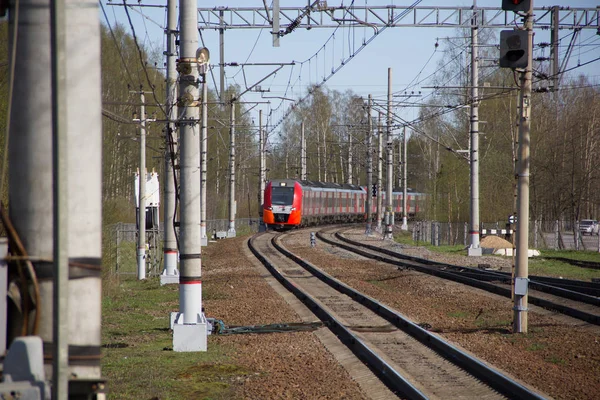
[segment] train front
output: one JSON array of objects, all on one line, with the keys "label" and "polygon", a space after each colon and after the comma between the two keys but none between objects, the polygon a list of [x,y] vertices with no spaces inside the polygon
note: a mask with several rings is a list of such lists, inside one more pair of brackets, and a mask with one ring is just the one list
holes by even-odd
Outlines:
[{"label": "train front", "polygon": [[299,226],[301,222],[302,215],[301,211],[302,207],[302,187],[298,181],[289,179],[284,179],[280,180],[273,180],[267,183],[264,196],[263,215],[263,222],[269,227],[278,229],[285,228],[291,228]]}]

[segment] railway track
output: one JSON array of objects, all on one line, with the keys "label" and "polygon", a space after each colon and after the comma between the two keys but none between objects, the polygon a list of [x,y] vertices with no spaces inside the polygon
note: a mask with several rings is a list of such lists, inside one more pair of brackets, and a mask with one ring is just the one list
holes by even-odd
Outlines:
[{"label": "railway track", "polygon": [[[328,228],[316,233],[319,239],[329,244],[366,257],[391,264],[399,268],[407,268],[482,289],[506,297],[511,297],[511,279],[510,274],[494,271],[481,270],[476,268],[440,263],[406,255],[376,246],[348,239],[342,235],[339,228]],[[529,303],[573,317],[595,325],[600,325],[600,298],[589,293],[598,294],[600,290],[600,284],[597,283],[531,276],[529,286]]]},{"label": "railway track", "polygon": [[279,242],[279,235],[267,232],[254,236],[248,243],[251,251],[284,286],[302,300],[357,357],[357,362],[363,362],[399,397],[413,399],[446,398],[499,399],[506,398],[539,399],[544,398],[528,388],[513,380],[410,321],[397,312],[343,284],[285,249]]}]

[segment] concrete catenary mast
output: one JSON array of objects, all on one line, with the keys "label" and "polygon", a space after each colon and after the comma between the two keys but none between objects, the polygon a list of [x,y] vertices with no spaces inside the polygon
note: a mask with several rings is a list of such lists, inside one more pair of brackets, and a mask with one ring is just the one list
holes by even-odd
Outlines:
[{"label": "concrete catenary mast", "polygon": [[199,115],[198,98],[199,100],[198,41],[196,1],[180,0],[180,25],[179,92],[179,102],[182,106],[179,109],[180,153],[180,171],[181,176],[180,191],[181,214],[180,221],[180,246],[179,313],[172,314],[173,338],[173,351],[207,351],[207,322],[202,310],[201,253],[200,207],[200,164]]},{"label": "concrete catenary mast", "polygon": [[165,164],[163,201],[164,207],[164,239],[163,244],[164,268],[160,278],[160,284],[179,283],[179,276],[177,266],[178,252],[174,226],[176,195],[174,168],[177,151],[177,136],[176,125],[173,121],[178,115],[176,100],[177,96],[176,46],[175,44],[177,24],[177,0],[167,0],[167,40],[166,61],[167,65],[166,78],[166,102],[168,123],[165,128]]},{"label": "concrete catenary mast", "polygon": [[373,197],[371,191],[373,183],[373,179],[372,174],[373,170],[372,149],[372,119],[371,115],[372,105],[372,97],[369,93],[368,97],[367,110],[367,147],[367,192],[366,197],[367,219],[365,234],[371,234],[372,228],[372,199]]},{"label": "concrete catenary mast", "polygon": [[533,49],[533,0],[532,0],[524,21],[524,27],[527,32],[527,66],[520,76],[521,85],[520,100],[518,163],[518,180],[517,195],[518,207],[517,212],[516,253],[516,262],[514,290],[514,306],[513,329],[515,333],[528,333],[528,292],[529,214],[529,205],[530,141],[531,109],[532,76],[533,64],[532,55]]},{"label": "concrete catenary mast", "polygon": [[393,181],[393,153],[392,130],[392,69],[388,67],[388,87],[387,110],[387,122],[386,126],[387,140],[386,146],[387,154],[387,164],[386,187],[386,203],[384,239],[393,239],[393,230],[394,218],[392,197]]},{"label": "concrete catenary mast", "polygon": [[[11,63],[28,68],[16,68],[12,77],[14,83],[9,132],[9,151],[10,163],[9,180],[10,218],[25,250],[34,258],[33,265],[39,284],[39,298],[36,305],[37,323],[27,334],[39,335],[44,344],[44,357],[30,362],[48,363],[46,371],[51,373],[53,398],[65,400],[68,396],[68,379],[87,381],[99,391],[103,386],[100,374],[101,268],[101,151],[102,146],[101,125],[100,49],[100,30],[97,1],[79,0],[76,7],[25,0],[19,2],[20,14],[16,20],[14,2],[10,10],[9,26]],[[66,101],[85,97],[86,102]],[[22,323],[17,320],[10,320],[10,325]]]},{"label": "concrete catenary mast", "polygon": [[402,224],[401,229],[407,232],[408,228],[408,202],[407,179],[407,170],[408,166],[407,157],[407,138],[406,127],[404,127],[403,136],[403,146],[402,165],[403,167],[402,174],[403,202],[402,207],[403,211],[402,216]]},{"label": "concrete catenary mast", "polygon": [[259,181],[260,179],[259,188],[259,210],[262,218],[262,209],[264,202],[264,195],[266,178],[265,147],[265,140],[262,122],[262,110],[259,110],[259,144],[260,162]]},{"label": "concrete catenary mast", "polygon": [[227,234],[228,237],[236,237],[235,222],[236,207],[235,196],[235,98],[232,94],[230,105],[230,158],[229,165],[230,169],[229,180],[229,226]]},{"label": "concrete catenary mast", "polygon": [[377,232],[382,233],[382,217],[383,213],[382,194],[383,164],[383,140],[382,117],[382,113],[379,111],[378,118],[378,171],[376,187],[377,193],[376,201],[377,203],[377,221],[376,228]]},{"label": "concrete catenary mast", "polygon": [[301,122],[301,180],[307,180],[307,174],[306,153],[306,148],[305,127],[304,122]]},{"label": "concrete catenary mast", "polygon": [[208,239],[206,229],[207,211],[207,172],[208,150],[208,87],[206,79],[206,73],[203,74],[202,89],[202,118],[201,125],[202,123],[201,132],[201,188],[200,186],[201,194],[201,246],[208,246]]},{"label": "concrete catenary mast", "polygon": [[138,280],[142,280],[146,278],[146,184],[147,180],[146,163],[146,128],[145,105],[145,98],[144,93],[141,89],[140,94],[140,116],[139,120],[140,134],[140,167],[138,173],[138,194],[138,233],[137,256],[137,276]]},{"label": "concrete catenary mast", "polygon": [[478,114],[479,110],[478,87],[479,83],[478,76],[479,72],[478,63],[478,25],[476,4],[474,4],[472,20],[471,39],[471,62],[470,129],[470,153],[471,195],[471,213],[470,217],[471,223],[469,235],[470,239],[470,244],[468,251],[468,256],[482,256],[482,250],[480,245],[479,218],[479,119]]}]

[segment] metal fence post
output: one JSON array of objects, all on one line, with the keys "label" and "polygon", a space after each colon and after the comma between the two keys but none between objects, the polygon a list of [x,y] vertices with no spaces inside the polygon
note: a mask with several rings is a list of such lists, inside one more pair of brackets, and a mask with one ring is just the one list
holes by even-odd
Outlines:
[{"label": "metal fence post", "polygon": [[120,224],[118,224],[115,229],[116,231],[116,266],[115,271],[116,275],[119,271],[120,261],[120,239],[121,241],[120,232]]},{"label": "metal fence post", "polygon": [[431,243],[429,244],[435,245],[434,241],[435,223],[434,221],[431,221],[430,226],[430,231],[428,237],[428,241]]},{"label": "metal fence post", "polygon": [[558,250],[559,248],[559,222],[560,221],[556,220],[554,226],[554,250]]}]

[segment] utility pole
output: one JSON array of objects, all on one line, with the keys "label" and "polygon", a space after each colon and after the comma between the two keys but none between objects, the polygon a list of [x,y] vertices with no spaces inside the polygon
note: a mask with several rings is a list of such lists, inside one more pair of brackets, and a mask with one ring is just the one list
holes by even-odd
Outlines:
[{"label": "utility pole", "polygon": [[384,239],[393,240],[393,228],[394,220],[392,196],[393,184],[393,153],[392,130],[392,69],[388,67],[388,87],[387,110],[387,122],[386,126],[387,142],[386,148],[387,150],[387,165],[386,188],[386,202],[385,225],[385,230]]},{"label": "utility pole", "polygon": [[178,120],[180,135],[180,174],[181,178],[180,193],[180,247],[179,312],[171,314],[171,324],[173,328],[173,350],[178,352],[207,351],[207,322],[202,310],[201,242],[200,217],[200,172],[199,109],[198,105],[199,93],[199,64],[205,65],[208,61],[207,57],[201,64],[198,49],[197,12],[195,0],[179,0],[180,18],[180,54],[178,70],[180,74],[179,79],[179,116]]},{"label": "utility pole", "polygon": [[201,221],[200,225],[201,229],[201,246],[208,246],[208,239],[206,229],[206,222],[207,218],[206,214],[207,206],[207,165],[208,155],[207,151],[208,143],[207,131],[208,123],[208,84],[206,78],[206,71],[203,71],[202,78],[202,100],[201,131],[201,183],[200,187],[201,195]]},{"label": "utility pole", "polygon": [[174,226],[176,195],[174,172],[173,167],[176,161],[177,147],[177,141],[176,124],[172,122],[177,116],[177,110],[176,59],[177,55],[175,42],[177,23],[176,0],[167,0],[167,48],[165,53],[167,66],[166,77],[166,91],[167,123],[165,129],[165,164],[163,197],[164,213],[164,227],[163,250],[164,268],[160,277],[161,285],[180,282],[177,267],[178,252]]},{"label": "utility pole", "polygon": [[224,10],[221,9],[219,12],[219,20],[220,24],[219,33],[219,41],[220,59],[219,63],[220,67],[220,101],[222,106],[224,107],[225,99],[225,90],[224,67],[225,69],[224,52]]},{"label": "utility pole", "polygon": [[382,118],[382,114],[380,111],[378,114],[378,158],[377,156],[378,164],[378,172],[376,188],[377,192],[377,221],[376,228],[377,232],[382,233],[382,213],[383,208],[382,199],[383,201],[382,192],[383,162],[383,135]]},{"label": "utility pole", "polygon": [[371,193],[373,182],[372,172],[373,168],[372,151],[372,119],[371,115],[372,107],[372,98],[371,94],[368,95],[367,112],[368,123],[367,130],[367,190],[366,198],[367,218],[365,234],[370,236],[372,229],[372,203],[373,193]]},{"label": "utility pole", "polygon": [[306,154],[306,148],[305,127],[304,122],[301,122],[301,180],[307,180],[307,175]]},{"label": "utility pole", "polygon": [[229,210],[229,228],[227,234],[228,237],[236,237],[235,222],[236,207],[235,196],[235,98],[232,94],[230,102],[230,161],[229,165],[230,167]]},{"label": "utility pole", "polygon": [[408,218],[408,208],[407,176],[407,136],[406,127],[404,127],[403,134],[403,155],[402,159],[403,169],[403,180],[402,178],[403,183],[402,188],[403,186],[403,218],[402,223],[401,230],[406,231],[408,230],[407,218]]},{"label": "utility pole", "polygon": [[347,183],[352,185],[353,177],[353,164],[352,141],[352,135],[350,131],[351,127],[348,130],[348,168]]},{"label": "utility pole", "polygon": [[53,252],[54,257],[53,268],[54,274],[52,308],[53,312],[52,327],[53,336],[52,357],[52,399],[68,400],[69,395],[68,391],[69,369],[68,355],[69,333],[69,251],[69,225],[68,221],[69,211],[69,193],[68,189],[69,169],[68,159],[69,155],[69,142],[67,112],[68,97],[66,68],[67,62],[67,44],[66,11],[64,2],[57,1],[53,3],[50,14],[51,18],[51,49],[52,71],[52,134],[53,208],[53,233],[54,237]]},{"label": "utility pole", "polygon": [[[102,183],[102,164],[101,160],[102,134],[100,71],[100,24],[98,20],[98,3],[90,0],[81,0],[78,7],[67,10],[63,0],[32,8],[32,2],[23,2],[17,18],[15,7],[11,7],[8,22],[10,64],[18,66],[9,78],[13,84],[7,157],[9,157],[8,184],[9,217],[22,242],[21,246],[11,243],[11,249],[27,264],[34,269],[37,276],[20,295],[35,298],[30,310],[21,314],[15,312],[3,326],[11,355],[13,346],[25,348],[26,357],[5,357],[3,371],[16,371],[11,386],[26,381],[39,389],[39,398],[69,399],[69,381],[83,389],[79,394],[85,398],[101,398],[105,384],[101,377],[101,331]],[[81,364],[74,353],[69,354],[69,347],[73,350],[85,349],[85,362]],[[66,100],[85,98],[85,103]],[[75,79],[67,85],[67,77]]]},{"label": "utility pole", "polygon": [[527,333],[528,311],[528,248],[529,226],[529,181],[530,159],[530,134],[532,73],[533,25],[533,0],[524,18],[524,27],[527,32],[527,65],[520,77],[521,84],[519,137],[518,154],[518,177],[517,198],[518,202],[517,221],[516,266],[514,292],[514,311],[513,330],[517,333]]},{"label": "utility pole", "polygon": [[478,24],[476,0],[474,0],[472,20],[471,39],[471,81],[470,116],[470,163],[471,185],[471,225],[469,234],[470,238],[470,244],[468,251],[468,256],[482,256],[482,250],[480,246],[479,217],[479,133],[478,106],[479,106],[478,91]]},{"label": "utility pole", "polygon": [[[64,202],[53,186],[54,172],[52,166],[56,163],[64,166],[64,160],[55,159],[55,152],[64,148],[61,121],[64,114],[60,97],[53,110],[52,87],[62,81],[61,73],[66,71],[52,71],[54,62],[56,67],[70,64],[59,59],[52,59],[53,49],[48,38],[51,33],[51,9],[47,6],[36,9],[29,7],[22,7],[18,19],[12,14],[9,19],[9,54],[14,65],[19,66],[27,65],[32,68],[15,68],[11,78],[14,84],[10,112],[8,151],[11,166],[8,170],[9,216],[26,247],[27,254],[37,255],[37,260],[31,260],[37,275],[42,269],[52,271],[53,279],[39,280],[37,306],[54,304],[54,296],[65,293],[54,293],[55,285],[54,278],[58,278],[63,285],[62,276],[55,276],[56,268],[66,268],[55,264],[64,262],[65,254],[57,247],[64,245],[64,232],[56,232],[64,227],[64,221],[55,219],[64,217],[64,203],[53,205],[49,198]],[[66,314],[53,316],[55,312],[64,312],[63,308],[56,310],[48,307],[48,312],[36,313],[32,328],[27,330],[26,334],[40,335],[40,349],[43,342],[53,343],[48,352],[58,353],[61,358],[66,356],[63,340],[68,337],[61,328],[60,337],[53,337],[55,323],[62,321]],[[9,349],[22,333],[25,315],[9,318],[7,332]],[[51,372],[63,375],[51,378],[61,386],[53,388],[53,394],[60,390],[61,399],[67,399],[68,388],[64,386],[64,376],[63,365],[57,365],[58,369]],[[38,360],[26,360],[35,364],[44,363],[43,356]],[[54,233],[59,233],[59,243],[53,244]],[[28,182],[38,182],[34,192]],[[55,32],[56,47],[62,38]],[[58,10],[53,10],[55,19],[61,18]],[[68,184],[64,180],[55,183],[59,185]],[[41,260],[55,260],[50,265]],[[55,123],[60,130],[53,131]],[[64,49],[55,56],[65,54]],[[62,225],[54,227],[55,221]],[[53,134],[58,135],[54,143]],[[36,288],[32,284],[33,294]],[[67,102],[70,107],[74,102]],[[58,211],[62,214],[53,216]],[[59,156],[67,156],[66,152]],[[53,259],[55,255],[61,259]],[[68,188],[62,188],[66,193]]]},{"label": "utility pole", "polygon": [[146,169],[146,128],[145,105],[145,97],[142,88],[140,88],[140,116],[139,120],[140,128],[140,166],[138,174],[138,188],[139,192],[138,199],[138,238],[137,261],[137,276],[138,280],[146,279],[146,182],[147,178]]},{"label": "utility pole", "polygon": [[259,198],[259,204],[262,217],[262,207],[264,203],[264,199],[265,181],[266,180],[265,173],[266,166],[265,161],[265,145],[262,121],[262,110],[259,110],[259,141],[260,163],[260,175]]},{"label": "utility pole", "polygon": [[560,6],[553,6],[551,13],[552,17],[551,40],[551,66],[550,73],[555,99],[558,95],[558,89],[560,80],[559,75],[560,68],[559,61],[559,25],[560,21],[559,16],[559,12]]},{"label": "utility pole", "polygon": [[258,195],[259,205],[259,232],[264,232],[266,228],[263,218],[264,208],[263,210],[264,202],[264,195],[266,180],[266,170],[265,149],[265,145],[264,141],[266,138],[263,132],[262,117],[262,110],[259,110],[259,127],[258,131],[259,135],[259,155],[260,159],[259,184],[259,191]]},{"label": "utility pole", "polygon": [[399,140],[397,140],[397,163],[395,164],[396,168],[397,187],[400,188],[402,187],[402,162],[403,164],[402,155],[402,142]]}]

